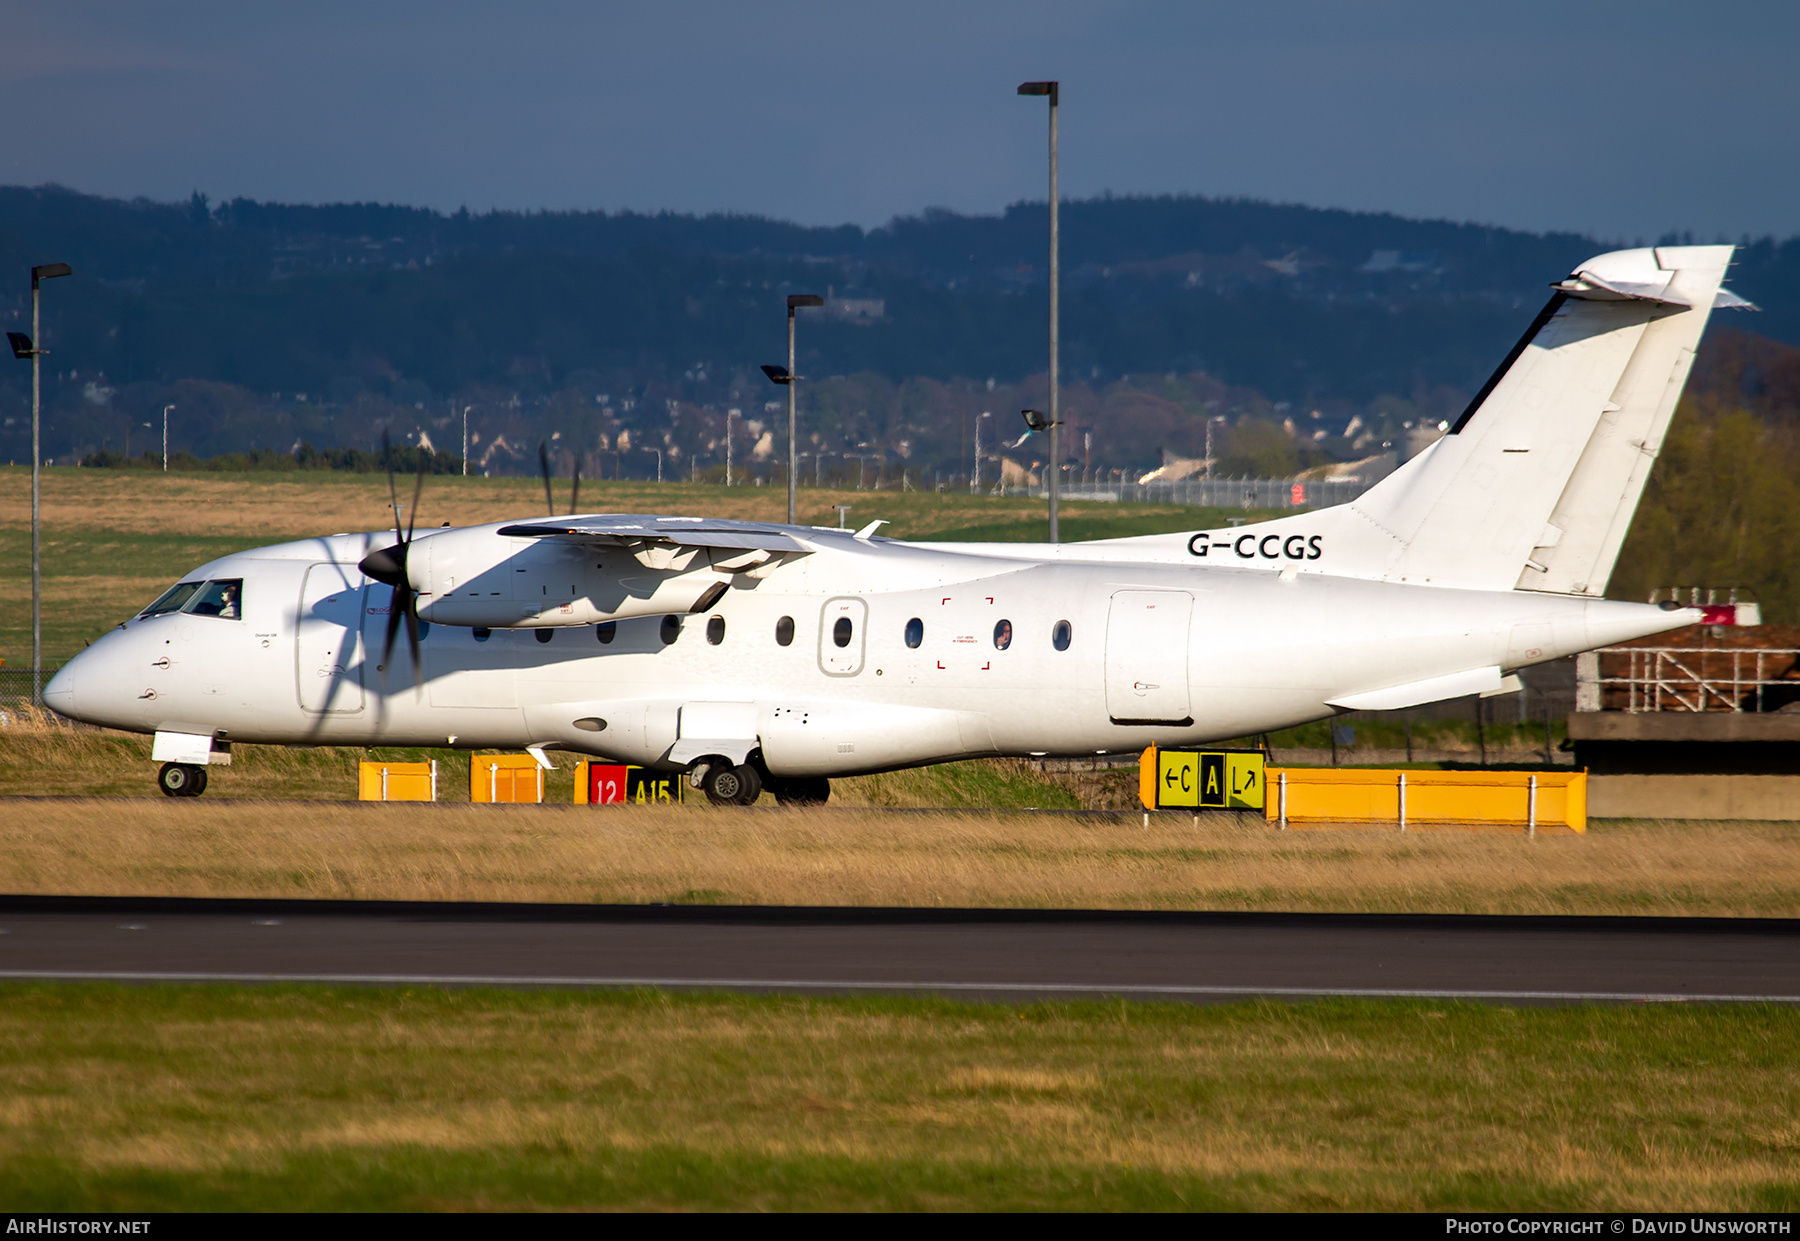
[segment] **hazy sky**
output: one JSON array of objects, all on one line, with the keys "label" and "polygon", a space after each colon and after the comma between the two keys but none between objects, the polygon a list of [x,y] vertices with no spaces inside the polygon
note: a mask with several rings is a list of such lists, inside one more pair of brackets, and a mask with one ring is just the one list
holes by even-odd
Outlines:
[{"label": "hazy sky", "polygon": [[1636,239],[1685,228],[1703,236],[1800,232],[1800,4],[1621,0],[1396,3],[1292,0],[1247,3],[935,2],[866,4],[718,0],[599,3],[331,0],[273,6],[232,0],[0,0],[0,183],[54,182],[108,195],[180,199],[192,192],[296,202],[371,200],[454,207],[736,210],[817,223],[876,223],[932,205],[983,213],[1044,192],[1045,103],[1013,95],[1021,79],[1062,80],[1064,195],[1176,191],[1245,196]]}]

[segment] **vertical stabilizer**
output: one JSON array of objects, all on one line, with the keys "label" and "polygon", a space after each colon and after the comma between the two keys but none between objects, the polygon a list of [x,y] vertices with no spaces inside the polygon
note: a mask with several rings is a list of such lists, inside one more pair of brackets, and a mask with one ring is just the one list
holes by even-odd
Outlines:
[{"label": "vertical stabilizer", "polygon": [[1714,305],[1748,306],[1721,286],[1732,246],[1640,248],[1595,256],[1554,286],[1551,299],[1445,436],[1353,502],[1244,529],[1110,540],[1084,545],[1087,554],[1205,557],[1213,563],[1472,589],[1534,591],[1598,597],[1603,593]]},{"label": "vertical stabilizer", "polygon": [[1689,246],[1630,252],[1654,255],[1654,269],[1643,274],[1661,282],[1658,302],[1627,367],[1546,524],[1543,543],[1536,547],[1516,581],[1520,589],[1593,596],[1603,594],[1677,403],[1732,252],[1731,246]]},{"label": "vertical stabilizer", "polygon": [[[1390,580],[1491,589],[1516,588],[1598,595],[1603,590],[1730,259],[1731,246],[1628,250],[1596,256],[1555,286],[1549,303],[1443,440],[1347,507],[1388,542],[1380,575]],[[1380,542],[1352,526],[1357,559],[1379,552]]]}]

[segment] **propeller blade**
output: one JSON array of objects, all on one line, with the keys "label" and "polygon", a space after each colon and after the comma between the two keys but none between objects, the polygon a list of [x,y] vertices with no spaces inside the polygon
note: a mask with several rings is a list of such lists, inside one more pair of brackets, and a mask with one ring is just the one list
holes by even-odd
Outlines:
[{"label": "propeller blade", "polygon": [[570,516],[575,515],[578,511],[579,491],[581,478],[580,469],[580,455],[576,454],[573,473],[573,483],[571,499]]},{"label": "propeller blade", "polygon": [[425,473],[425,460],[424,449],[419,449],[418,454],[418,471],[416,475],[413,501],[409,516],[405,541],[409,545],[412,540]]},{"label": "propeller blade", "polygon": [[423,684],[422,665],[420,650],[420,624],[416,610],[416,594],[407,587],[404,613],[415,684],[415,695],[421,693]]},{"label": "propeller blade", "polygon": [[384,679],[392,658],[392,653],[402,619],[402,597],[403,586],[394,586],[392,590],[385,635],[383,659],[381,667]]},{"label": "propeller blade", "polygon": [[552,494],[551,477],[551,468],[547,446],[547,442],[541,441],[539,454],[542,478],[546,495],[547,513],[551,516],[555,515],[554,503]]},{"label": "propeller blade", "polygon": [[387,430],[383,427],[381,439],[381,453],[390,487],[391,506],[395,522],[396,536],[404,544],[405,540],[401,526],[401,512],[398,502],[390,439]]}]

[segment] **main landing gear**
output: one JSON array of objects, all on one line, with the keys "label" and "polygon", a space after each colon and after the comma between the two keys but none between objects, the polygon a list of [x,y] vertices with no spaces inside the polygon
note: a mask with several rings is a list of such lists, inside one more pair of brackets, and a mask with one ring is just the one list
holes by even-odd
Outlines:
[{"label": "main landing gear", "polygon": [[783,806],[818,806],[826,803],[830,795],[830,784],[828,778],[822,777],[778,779],[771,776],[765,784]]},{"label": "main landing gear", "polygon": [[158,785],[164,795],[172,797],[196,797],[202,794],[207,786],[207,769],[202,766],[170,762],[163,765],[158,774]]},{"label": "main landing gear", "polygon": [[750,805],[756,801],[762,790],[763,782],[759,772],[749,764],[735,765],[716,763],[708,768],[702,778],[701,785],[709,800],[717,805]]},{"label": "main landing gear", "polygon": [[733,764],[721,757],[697,763],[690,769],[687,777],[691,786],[702,790],[714,805],[752,805],[765,790],[773,794],[780,804],[794,806],[822,805],[828,800],[830,792],[829,780],[823,777],[803,778],[783,778],[768,774],[758,764]]}]

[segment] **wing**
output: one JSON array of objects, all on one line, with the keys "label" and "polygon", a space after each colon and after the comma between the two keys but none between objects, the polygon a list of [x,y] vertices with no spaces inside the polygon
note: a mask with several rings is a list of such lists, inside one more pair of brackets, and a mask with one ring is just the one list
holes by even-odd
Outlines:
[{"label": "wing", "polygon": [[620,546],[662,545],[807,554],[814,550],[812,545],[798,537],[795,527],[736,520],[639,515],[612,514],[575,517],[562,520],[524,523],[501,527],[499,535],[513,537],[558,538],[581,543]]}]

